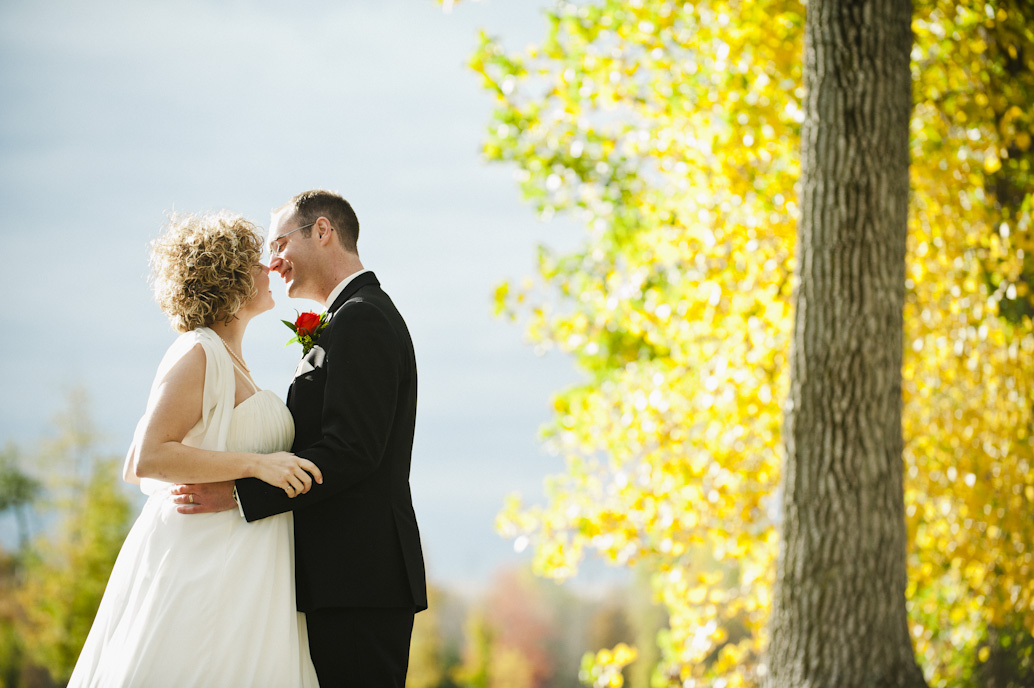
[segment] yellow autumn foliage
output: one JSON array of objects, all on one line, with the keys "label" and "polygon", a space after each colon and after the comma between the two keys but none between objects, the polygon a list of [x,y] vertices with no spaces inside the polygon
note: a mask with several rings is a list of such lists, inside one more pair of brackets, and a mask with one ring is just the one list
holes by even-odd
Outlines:
[{"label": "yellow autumn foliage", "polygon": [[[559,3],[548,14],[548,32],[541,44],[513,53],[486,35],[471,62],[499,103],[484,146],[488,158],[515,163],[520,188],[544,218],[563,211],[585,224],[585,241],[577,250],[560,255],[541,247],[537,280],[496,290],[498,311],[526,315],[530,341],[569,352],[587,376],[583,384],[558,392],[544,440],[566,459],[566,472],[546,480],[547,505],[527,508],[514,496],[499,517],[500,533],[533,538],[538,572],[560,578],[572,575],[587,549],[618,565],[644,564],[654,572],[654,589],[669,611],[670,628],[660,639],[665,655],[657,674],[692,687],[721,677],[728,685],[756,686],[761,674],[774,565],[783,406],[786,399],[802,92],[803,4],[787,0],[589,0]],[[1034,406],[1034,260],[1031,234],[1034,35],[1016,2],[917,0],[914,15],[912,169],[904,365],[906,505],[910,542],[909,610],[917,652],[931,685],[949,685],[980,661],[989,628],[1034,630],[1034,459],[1031,441]],[[599,654],[595,666],[613,665],[613,654]]]}]

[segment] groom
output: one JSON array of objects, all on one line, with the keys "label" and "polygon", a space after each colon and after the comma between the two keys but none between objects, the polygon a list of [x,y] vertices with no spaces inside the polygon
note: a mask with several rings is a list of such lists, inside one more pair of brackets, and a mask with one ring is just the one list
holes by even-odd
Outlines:
[{"label": "groom", "polygon": [[217,511],[239,507],[248,521],[294,510],[297,596],[298,609],[306,613],[310,652],[321,686],[404,687],[414,615],[427,607],[424,565],[409,481],[416,408],[417,380],[413,345],[406,324],[372,272],[364,269],[357,251],[359,223],[348,201],[335,194],[319,189],[298,194],[272,215],[270,269],[280,273],[292,298],[310,298],[327,306],[329,322],[300,364],[286,399],[297,429],[291,451],[316,463],[324,478],[304,494],[290,499],[283,490],[251,478],[228,483],[182,487],[177,491],[193,494],[196,507],[180,507],[183,512]]}]

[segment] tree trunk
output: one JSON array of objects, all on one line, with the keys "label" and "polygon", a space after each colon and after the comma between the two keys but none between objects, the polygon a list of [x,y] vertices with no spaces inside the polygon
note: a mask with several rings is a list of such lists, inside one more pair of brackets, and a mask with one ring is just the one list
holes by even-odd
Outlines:
[{"label": "tree trunk", "polygon": [[805,118],[802,131],[801,213],[797,252],[794,335],[791,356],[791,381],[785,428],[786,464],[783,479],[783,522],[767,664],[768,688],[828,688],[926,686],[909,637],[905,604],[906,569],[901,412],[904,282],[908,194],[911,21],[911,0],[813,0],[807,3],[805,63]]}]

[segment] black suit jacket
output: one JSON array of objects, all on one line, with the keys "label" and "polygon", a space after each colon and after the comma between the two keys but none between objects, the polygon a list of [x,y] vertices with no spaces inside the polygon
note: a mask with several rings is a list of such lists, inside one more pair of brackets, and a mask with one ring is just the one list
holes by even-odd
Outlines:
[{"label": "black suit jacket", "polygon": [[414,349],[406,324],[372,272],[354,278],[330,307],[331,318],[313,349],[304,357],[315,369],[297,376],[289,389],[287,404],[295,420],[294,453],[316,463],[325,481],[293,500],[282,490],[255,479],[236,480],[240,502],[248,522],[286,511],[294,510],[297,600],[300,612],[323,608],[380,607],[427,609],[424,562],[409,482],[417,397],[417,379]]}]

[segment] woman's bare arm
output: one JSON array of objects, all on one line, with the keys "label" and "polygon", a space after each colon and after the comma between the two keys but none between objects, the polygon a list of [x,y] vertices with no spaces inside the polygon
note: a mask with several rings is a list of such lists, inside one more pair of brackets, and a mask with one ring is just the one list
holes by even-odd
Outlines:
[{"label": "woman's bare arm", "polygon": [[204,450],[185,445],[181,442],[201,418],[206,365],[206,356],[199,343],[177,362],[157,388],[155,401],[143,421],[143,429],[138,446],[131,446],[124,471],[127,477],[151,478],[174,483],[202,483],[226,481],[244,477],[255,477],[283,489],[291,496],[308,491],[314,476],[319,483],[323,478],[315,464],[287,452],[264,454]]}]

